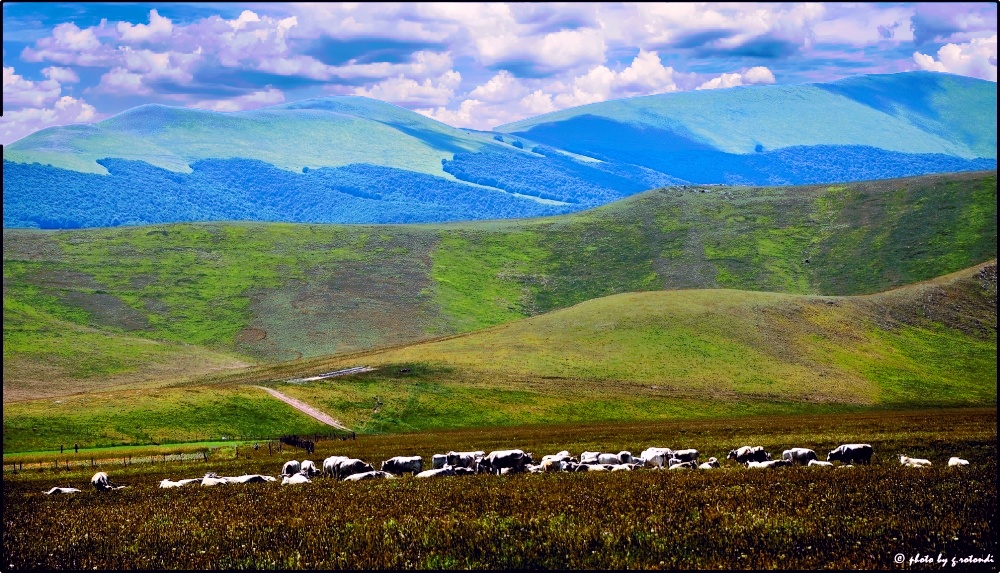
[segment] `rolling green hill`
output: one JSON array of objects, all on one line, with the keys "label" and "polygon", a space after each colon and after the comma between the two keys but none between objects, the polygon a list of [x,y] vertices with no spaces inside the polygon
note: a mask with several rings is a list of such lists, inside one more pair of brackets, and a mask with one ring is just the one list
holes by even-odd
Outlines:
[{"label": "rolling green hill", "polygon": [[[47,449],[70,438],[89,444],[140,443],[204,439],[211,437],[323,431],[322,427],[252,386],[264,383],[318,408],[362,433],[420,431],[493,426],[671,420],[734,416],[941,407],[996,407],[996,264],[995,260],[950,275],[874,295],[838,297],[712,289],[627,293],[587,301],[566,309],[443,340],[331,358],[305,360],[157,388],[134,388],[4,404],[4,451]],[[305,383],[281,381],[359,364],[375,367],[371,372]]]},{"label": "rolling green hill", "polygon": [[437,225],[361,226],[258,224],[189,224],[54,232],[4,229],[4,397],[55,394],[54,388],[84,390],[183,377],[182,367],[165,376],[154,364],[185,364],[165,357],[192,344],[212,354],[190,370],[192,374],[231,364],[292,360],[415,342],[430,337],[468,332],[572,306],[587,300],[625,292],[710,288],[818,295],[850,295],[874,293],[953,272],[996,257],[996,172],[979,172],[827,186],[761,188],[680,186],[647,192],[601,208],[561,217]]}]

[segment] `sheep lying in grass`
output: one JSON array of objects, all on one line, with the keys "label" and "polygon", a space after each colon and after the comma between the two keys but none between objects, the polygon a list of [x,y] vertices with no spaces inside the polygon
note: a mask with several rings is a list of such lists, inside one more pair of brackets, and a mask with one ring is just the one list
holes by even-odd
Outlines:
[{"label": "sheep lying in grass", "polygon": [[930,460],[926,459],[914,458],[900,454],[900,461],[901,465],[909,467],[930,467],[932,464]]},{"label": "sheep lying in grass", "polygon": [[49,490],[42,493],[47,495],[56,494],[69,494],[81,492],[81,490],[76,488],[66,487],[54,487]]}]

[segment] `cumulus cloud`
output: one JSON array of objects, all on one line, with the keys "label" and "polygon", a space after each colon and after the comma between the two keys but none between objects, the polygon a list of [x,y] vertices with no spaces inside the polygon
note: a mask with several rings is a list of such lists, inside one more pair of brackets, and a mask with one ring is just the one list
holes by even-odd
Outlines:
[{"label": "cumulus cloud", "polygon": [[88,123],[100,119],[95,108],[82,100],[67,96],[61,96],[51,108],[42,108],[36,107],[10,111],[6,111],[0,121],[0,144],[8,144],[43,128],[78,123]]},{"label": "cumulus cloud", "polygon": [[413,54],[411,61],[403,63],[379,62],[364,64],[349,64],[341,66],[328,66],[326,72],[329,77],[348,79],[361,78],[379,78],[392,77],[401,75],[409,77],[428,78],[438,76],[452,69],[452,59],[449,52],[440,53],[422,50]]},{"label": "cumulus cloud", "polygon": [[620,72],[616,72],[603,65],[593,67],[584,75],[575,77],[572,81],[572,88],[565,93],[558,94],[554,100],[557,107],[562,108],[598,102],[618,98],[678,91],[678,87],[675,81],[675,70],[671,67],[664,67],[657,53],[641,50],[629,66]]},{"label": "cumulus cloud", "polygon": [[605,58],[606,45],[601,31],[596,29],[581,29],[577,30],[562,30],[537,37],[526,37],[513,33],[489,35],[478,38],[475,42],[480,62],[488,67],[518,64],[545,73],[572,69],[581,65],[588,65],[603,62]]},{"label": "cumulus cloud", "polygon": [[477,87],[468,94],[474,99],[489,102],[503,102],[524,96],[527,90],[516,77],[506,70],[501,70],[485,84]]},{"label": "cumulus cloud", "polygon": [[5,108],[10,104],[36,107],[40,107],[59,99],[61,92],[61,86],[59,82],[53,79],[36,82],[28,80],[15,73],[14,67],[5,67],[3,69],[3,99]]},{"label": "cumulus cloud", "polygon": [[543,92],[542,90],[535,90],[535,91],[521,99],[519,103],[520,107],[528,113],[527,117],[557,111],[551,95]]},{"label": "cumulus cloud", "polygon": [[101,76],[99,84],[94,88],[94,92],[121,95],[135,94],[146,95],[154,93],[152,85],[157,82],[165,82],[182,85],[190,83],[193,76],[193,67],[202,57],[201,50],[188,54],[173,52],[156,52],[145,49],[136,51],[125,45],[120,51],[120,58],[123,65],[116,66]]},{"label": "cumulus cloud", "polygon": [[767,67],[757,66],[749,69],[743,74],[743,78],[747,84],[773,84],[776,80],[774,74]]},{"label": "cumulus cloud", "polygon": [[123,67],[115,67],[108,72],[102,75],[99,83],[94,91],[100,93],[123,94],[136,94],[143,95],[152,93],[149,87],[144,85],[142,74],[131,72],[127,69]]},{"label": "cumulus cloud", "polygon": [[485,83],[471,90],[457,108],[442,106],[414,110],[437,120],[455,126],[486,130],[499,125],[566,108],[623,97],[678,91],[675,70],[663,65],[657,53],[641,50],[628,67],[617,72],[603,65],[594,66],[586,73],[575,77],[569,82],[542,79],[522,80],[504,69]]},{"label": "cumulus cloud", "polygon": [[913,59],[918,69],[932,71],[945,72],[978,78],[997,82],[997,35],[987,38],[975,39],[963,44],[946,44],[938,50],[937,58],[920,52],[914,52]]},{"label": "cumulus cloud", "polygon": [[624,13],[613,37],[616,41],[629,42],[635,41],[645,47],[681,48],[702,56],[721,55],[755,57],[772,59],[787,56],[812,45],[814,24],[822,21],[828,11],[826,5],[821,3],[781,3],[764,5],[753,3],[640,3],[627,8],[635,13]]},{"label": "cumulus cloud", "polygon": [[100,26],[81,29],[71,22],[55,25],[51,36],[38,40],[34,48],[27,46],[22,50],[21,59],[31,62],[52,61],[59,63],[86,66],[101,66],[114,64],[116,60],[115,48],[101,42],[101,38],[113,35],[114,31],[106,29],[103,20]]},{"label": "cumulus cloud", "polygon": [[697,90],[720,89],[757,84],[771,84],[775,83],[775,78],[772,72],[766,67],[760,66],[751,68],[743,73],[724,73],[717,77],[707,81],[695,88]]},{"label": "cumulus cloud", "polygon": [[268,86],[267,89],[236,97],[222,100],[201,100],[188,105],[187,107],[223,112],[230,112],[248,110],[277,104],[285,101],[284,93],[280,90]]},{"label": "cumulus cloud", "polygon": [[435,80],[428,78],[421,82],[401,76],[387,79],[368,88],[360,87],[355,90],[353,94],[381,100],[409,107],[416,106],[443,106],[449,102],[454,94],[454,90],[461,83],[461,74],[455,71],[449,71]]},{"label": "cumulus cloud", "polygon": [[51,66],[42,69],[42,74],[49,79],[61,83],[76,83],[80,81],[80,79],[76,72],[70,68]]},{"label": "cumulus cloud", "polygon": [[117,29],[121,39],[126,42],[140,42],[159,39],[169,37],[173,29],[172,21],[168,18],[160,16],[156,9],[152,9],[149,14],[149,24],[139,24],[133,25],[127,22],[118,22]]}]

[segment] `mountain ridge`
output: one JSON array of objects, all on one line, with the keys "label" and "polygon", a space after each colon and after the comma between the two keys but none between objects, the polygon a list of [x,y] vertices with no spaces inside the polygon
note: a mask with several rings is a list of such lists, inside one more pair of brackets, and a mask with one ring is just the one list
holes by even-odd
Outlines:
[{"label": "mountain ridge", "polygon": [[457,129],[398,106],[359,96],[332,96],[226,113],[151,104],[137,107],[91,125],[47,128],[4,147],[4,227],[72,228],[220,220],[331,223],[397,223],[533,217],[566,213],[605,204],[647,189],[676,184],[785,185],[844,182],[996,168],[996,84],[945,74],[910,72],[902,74],[854,77],[827,84],[778,85],[653,95],[591,104],[502,126],[493,132]]}]

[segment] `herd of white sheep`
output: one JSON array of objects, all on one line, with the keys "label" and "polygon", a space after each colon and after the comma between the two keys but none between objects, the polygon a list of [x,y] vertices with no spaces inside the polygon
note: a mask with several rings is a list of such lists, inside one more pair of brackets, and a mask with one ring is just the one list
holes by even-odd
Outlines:
[{"label": "herd of white sheep", "polygon": [[[674,470],[710,470],[722,467],[715,456],[699,464],[699,452],[694,449],[673,450],[661,447],[649,447],[636,457],[627,451],[608,453],[586,451],[575,457],[566,451],[543,456],[536,465],[532,454],[517,450],[451,452],[432,455],[432,468],[424,470],[421,456],[396,456],[382,462],[379,470],[360,459],[343,456],[331,456],[325,459],[320,467],[310,460],[285,462],[280,470],[281,486],[308,483],[320,476],[346,481],[361,481],[375,479],[393,479],[406,473],[421,478],[466,475],[480,473],[498,474],[597,471],[630,471],[642,468]],[[855,463],[869,464],[874,454],[870,444],[844,444],[828,453],[826,461],[820,461],[813,450],[806,448],[793,448],[783,451],[781,459],[771,460],[771,454],[759,446],[745,446],[729,451],[727,458],[749,469],[772,469],[796,465],[812,467],[834,467],[834,462],[840,462],[839,468],[851,468]],[[279,478],[258,474],[227,477],[208,472],[204,477],[175,480],[162,479],[159,488],[176,488],[197,484],[203,486],[234,484],[277,482]],[[106,472],[97,472],[91,480],[92,487],[101,492],[112,491],[128,487],[112,483]],[[899,455],[901,466],[919,468],[932,466],[931,460]],[[82,492],[74,487],[53,487],[44,494],[68,494]],[[952,456],[946,464],[950,467],[969,465],[969,461]]]}]

